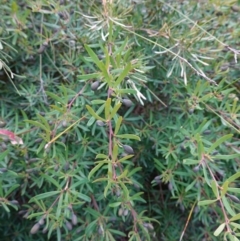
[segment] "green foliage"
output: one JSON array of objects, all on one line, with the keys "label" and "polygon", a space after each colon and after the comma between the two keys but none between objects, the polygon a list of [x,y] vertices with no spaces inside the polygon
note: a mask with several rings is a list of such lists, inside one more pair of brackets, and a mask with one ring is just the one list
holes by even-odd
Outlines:
[{"label": "green foliage", "polygon": [[239,8],[237,0],[225,1],[157,1],[153,0],[137,1],[116,0],[88,1],[2,0],[0,31],[0,205],[1,210],[0,223],[1,240],[71,240],[75,241],[90,240],[108,241],[179,240],[220,240],[235,241],[240,240],[240,190],[239,186],[240,170],[240,144],[239,65]]}]

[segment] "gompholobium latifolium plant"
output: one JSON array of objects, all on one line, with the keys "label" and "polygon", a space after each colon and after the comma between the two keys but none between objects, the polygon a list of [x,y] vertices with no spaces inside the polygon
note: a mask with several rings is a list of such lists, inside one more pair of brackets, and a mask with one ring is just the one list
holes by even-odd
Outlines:
[{"label": "gompholobium latifolium plant", "polygon": [[[98,46],[99,51],[103,52],[105,57],[101,60],[91,47],[84,45],[89,57],[84,60],[98,69],[93,73],[82,74],[78,76],[79,81],[84,84],[79,93],[69,102],[66,93],[67,89],[63,86],[58,89],[62,99],[50,92],[46,92],[50,98],[58,103],[53,105],[51,110],[44,116],[38,115],[38,121],[27,120],[31,124],[40,127],[45,144],[39,147],[39,151],[44,150],[44,158],[53,158],[52,164],[54,168],[48,170],[48,174],[42,175],[49,185],[54,186],[56,190],[39,194],[31,198],[29,202],[38,205],[38,211],[29,210],[28,219],[37,218],[36,222],[29,233],[36,234],[40,231],[51,237],[55,231],[59,240],[64,234],[64,229],[67,233],[78,232],[81,238],[104,240],[108,239],[115,240],[119,237],[129,236],[129,240],[140,240],[145,239],[150,240],[155,234],[153,223],[158,221],[147,216],[142,208],[138,208],[138,204],[146,201],[140,196],[144,193],[138,191],[141,185],[134,177],[142,168],[135,165],[133,159],[137,151],[134,147],[134,143],[140,141],[139,135],[125,131],[132,129],[125,126],[123,116],[119,114],[126,112],[130,115],[134,108],[134,102],[145,98],[134,82],[135,69],[141,67],[142,59],[131,59],[131,55],[124,56],[124,52],[131,53],[128,40],[116,42],[114,47],[107,44]],[[73,103],[78,95],[88,93],[89,88],[94,93],[92,100],[83,100],[88,103],[80,107],[81,111],[74,112],[75,108]],[[81,127],[82,131],[90,129],[95,137],[90,141],[93,148],[89,146],[90,140],[77,130],[78,124],[85,123],[85,127]],[[60,130],[51,137],[51,126],[45,119],[58,116],[54,126],[54,131]],[[81,144],[75,143],[70,146],[72,135],[76,137],[81,136]],[[70,159],[68,154],[75,145],[82,145]],[[71,164],[71,160],[79,159],[82,153],[87,161],[81,161]],[[84,208],[84,218],[79,213],[80,208]],[[75,116],[81,112],[80,118]],[[92,149],[100,144],[100,148]],[[66,158],[60,156],[61,152]],[[80,228],[74,228],[77,224]]]},{"label": "gompholobium latifolium plant", "polygon": [[[209,1],[203,4],[195,1],[168,2],[164,1],[79,1],[25,1],[5,1],[0,21],[6,23],[6,31],[0,31],[1,42],[13,69],[26,76],[20,84],[14,79],[20,96],[4,86],[0,90],[1,115],[6,119],[1,127],[15,130],[23,139],[24,145],[9,146],[5,139],[1,144],[1,168],[0,203],[4,210],[1,214],[1,231],[7,240],[26,240],[84,240],[177,240],[217,240],[225,235],[228,241],[237,241],[239,234],[239,190],[238,186],[239,160],[237,155],[239,143],[237,134],[232,136],[228,133],[239,133],[238,114],[239,110],[237,93],[232,84],[233,78],[227,78],[227,68],[238,67],[229,60],[238,52],[222,40],[227,36],[235,44],[234,36],[239,32],[235,21],[228,22],[230,28],[226,30],[222,23],[235,13],[230,12],[233,1],[216,4]],[[208,16],[209,9],[223,10],[219,16]],[[165,110],[158,105],[163,96],[168,106]],[[155,67],[148,76],[149,62]],[[20,208],[18,215],[11,210]],[[224,149],[226,140],[229,145],[228,150]],[[210,59],[217,59],[212,67]],[[157,219],[161,224],[156,223],[150,217]],[[12,44],[18,51],[11,51]],[[5,34],[8,28],[11,36]],[[228,61],[221,68],[222,61]],[[186,223],[186,233],[182,232]],[[218,49],[220,44],[225,50]],[[153,98],[158,99],[157,103],[153,102]],[[219,73],[220,69],[225,69],[223,73]],[[209,81],[211,76],[215,81]]]},{"label": "gompholobium latifolium plant", "polygon": [[[106,91],[107,100],[93,100],[90,105],[85,105],[91,116],[86,126],[91,126],[95,120],[98,127],[104,129],[106,138],[108,143],[108,147],[105,153],[98,153],[96,156],[95,167],[89,172],[88,177],[91,181],[93,178],[94,185],[98,183],[104,183],[104,187],[103,194],[105,199],[111,196],[108,205],[124,220],[129,216],[133,223],[124,231],[128,233],[129,240],[140,240],[144,237],[150,240],[150,236],[154,234],[154,229],[151,222],[156,220],[146,217],[143,212],[139,213],[135,204],[144,201],[141,196],[141,192],[135,193],[133,185],[138,183],[134,179],[134,173],[141,169],[140,167],[135,167],[132,160],[135,153],[134,147],[131,145],[132,141],[140,141],[140,139],[136,134],[122,132],[121,129],[124,119],[118,113],[122,105],[128,109],[133,107],[133,102],[127,97],[134,93],[138,99],[140,92],[132,82],[133,89],[128,88],[127,80],[132,73],[137,63],[128,62],[121,60],[124,56],[117,47],[111,47],[111,55],[109,46],[104,47],[105,57],[104,62],[99,60],[98,57],[89,46],[85,47],[92,60],[101,71],[100,73],[79,76],[80,79],[86,79],[95,75],[96,80],[92,82],[91,89],[95,91]],[[118,47],[124,51],[128,44],[126,40]],[[102,227],[102,234],[107,236],[108,232]],[[116,65],[121,71],[117,71],[112,66]],[[101,177],[96,173],[102,173]]]}]

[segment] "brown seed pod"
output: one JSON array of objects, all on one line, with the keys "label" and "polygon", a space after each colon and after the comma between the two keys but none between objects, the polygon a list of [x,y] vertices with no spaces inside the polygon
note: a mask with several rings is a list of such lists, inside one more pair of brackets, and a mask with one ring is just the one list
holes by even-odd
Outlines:
[{"label": "brown seed pod", "polygon": [[105,123],[103,121],[99,120],[98,121],[97,119],[96,124],[101,127],[105,125]]},{"label": "brown seed pod", "polygon": [[29,214],[28,210],[23,216],[23,218],[27,219],[29,215]]},{"label": "brown seed pod", "polygon": [[103,227],[100,225],[98,229],[98,232],[101,236],[104,232]]},{"label": "brown seed pod", "polygon": [[43,216],[38,222],[41,226],[42,225],[45,223],[45,220]]},{"label": "brown seed pod", "polygon": [[118,215],[121,216],[123,215],[123,209],[121,207],[118,211]]},{"label": "brown seed pod", "polygon": [[63,127],[67,127],[68,124],[66,120],[63,120],[62,125]]},{"label": "brown seed pod", "polygon": [[231,7],[232,11],[236,12],[240,12],[240,7],[236,5],[234,5]]},{"label": "brown seed pod", "polygon": [[28,210],[21,210],[17,213],[20,215],[24,215],[27,211]]},{"label": "brown seed pod", "polygon": [[32,234],[36,234],[38,231],[40,227],[40,224],[38,223],[36,223],[32,228],[30,232]]},{"label": "brown seed pod", "polygon": [[2,173],[7,172],[7,168],[0,168],[0,173]]},{"label": "brown seed pod", "polygon": [[211,130],[206,130],[202,133],[205,135],[207,135],[211,134]]},{"label": "brown seed pod", "polygon": [[100,82],[98,81],[96,81],[91,84],[91,88],[93,91],[97,90],[97,89],[99,86]]},{"label": "brown seed pod", "polygon": [[173,190],[173,186],[171,182],[169,182],[168,184],[168,188],[171,192]]},{"label": "brown seed pod", "polygon": [[36,172],[36,169],[34,168],[29,168],[31,169],[26,169],[26,173],[32,173]]},{"label": "brown seed pod", "polygon": [[119,197],[121,194],[121,190],[119,189],[117,189],[116,192],[115,192],[117,197]]},{"label": "brown seed pod", "polygon": [[127,145],[123,145],[123,147],[124,151],[128,154],[134,154],[133,148],[131,146]]},{"label": "brown seed pod", "polygon": [[2,142],[1,144],[2,150],[6,150],[7,148],[7,146],[5,142]]},{"label": "brown seed pod", "polygon": [[200,168],[200,166],[198,165],[194,167],[193,170],[194,172],[198,172]]},{"label": "brown seed pod", "polygon": [[48,227],[46,226],[42,231],[43,235],[44,234],[48,231]]},{"label": "brown seed pod", "polygon": [[149,230],[154,230],[154,228],[152,224],[150,223],[143,223],[143,226]]},{"label": "brown seed pod", "polygon": [[28,163],[32,163],[36,162],[40,160],[40,158],[32,158],[28,160]]},{"label": "brown seed pod", "polygon": [[126,209],[123,211],[123,215],[126,216],[128,215],[129,211],[130,210]]},{"label": "brown seed pod", "polygon": [[43,43],[37,51],[38,54],[42,54],[46,49],[48,46],[48,42],[47,41]]},{"label": "brown seed pod", "polygon": [[73,212],[72,214],[71,221],[73,225],[77,225],[78,219],[77,221],[77,217]]},{"label": "brown seed pod", "polygon": [[189,108],[191,109],[188,109],[189,114],[193,114],[194,112],[194,108]]},{"label": "brown seed pod", "polygon": [[34,143],[38,143],[42,142],[43,139],[41,138],[37,138],[34,142]]},{"label": "brown seed pod", "polygon": [[66,173],[67,169],[68,171],[70,166],[69,162],[66,162],[63,168]]},{"label": "brown seed pod", "polygon": [[213,156],[218,154],[220,152],[217,151],[216,151],[212,152],[212,154]]},{"label": "brown seed pod", "polygon": [[133,104],[134,103],[130,100],[126,98],[122,99],[123,106],[124,105],[127,107],[131,107]]},{"label": "brown seed pod", "polygon": [[5,127],[6,126],[6,122],[2,120],[0,120],[0,128]]},{"label": "brown seed pod", "polygon": [[66,223],[65,223],[67,228],[69,231],[72,230],[72,224],[70,222],[66,221]]},{"label": "brown seed pod", "polygon": [[227,198],[228,196],[232,201],[236,203],[240,203],[239,197],[238,199],[237,197],[233,195],[227,194]]},{"label": "brown seed pod", "polygon": [[13,200],[9,202],[14,205],[19,205],[19,202],[17,200]]},{"label": "brown seed pod", "polygon": [[154,180],[154,181],[159,184],[163,181],[161,181],[161,176],[159,175],[155,177]]},{"label": "brown seed pod", "polygon": [[152,224],[150,223],[148,223],[148,227],[150,230],[154,230],[154,228]]}]

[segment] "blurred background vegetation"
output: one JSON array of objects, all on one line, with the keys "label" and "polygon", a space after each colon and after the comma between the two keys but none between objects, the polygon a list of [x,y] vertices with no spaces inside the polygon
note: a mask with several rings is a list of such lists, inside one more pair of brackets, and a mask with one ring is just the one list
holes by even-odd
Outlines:
[{"label": "blurred background vegetation", "polygon": [[239,103],[240,77],[239,51],[240,47],[240,3],[236,0],[187,1],[141,0],[48,0],[0,0],[0,188],[0,241],[41,240],[118,240],[152,240],[175,241],[240,240],[239,206],[240,126],[240,107]]}]

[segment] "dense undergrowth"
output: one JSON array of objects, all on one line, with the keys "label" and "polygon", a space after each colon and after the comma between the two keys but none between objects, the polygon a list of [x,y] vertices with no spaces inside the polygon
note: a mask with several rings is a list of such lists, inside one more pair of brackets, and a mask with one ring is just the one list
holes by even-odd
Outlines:
[{"label": "dense undergrowth", "polygon": [[239,157],[240,129],[239,112],[240,66],[238,62],[240,52],[239,1],[192,1],[118,0],[86,1],[74,0],[8,1],[2,0],[0,11],[0,136],[0,241],[31,240],[119,240],[152,240],[175,241],[240,240]]}]

